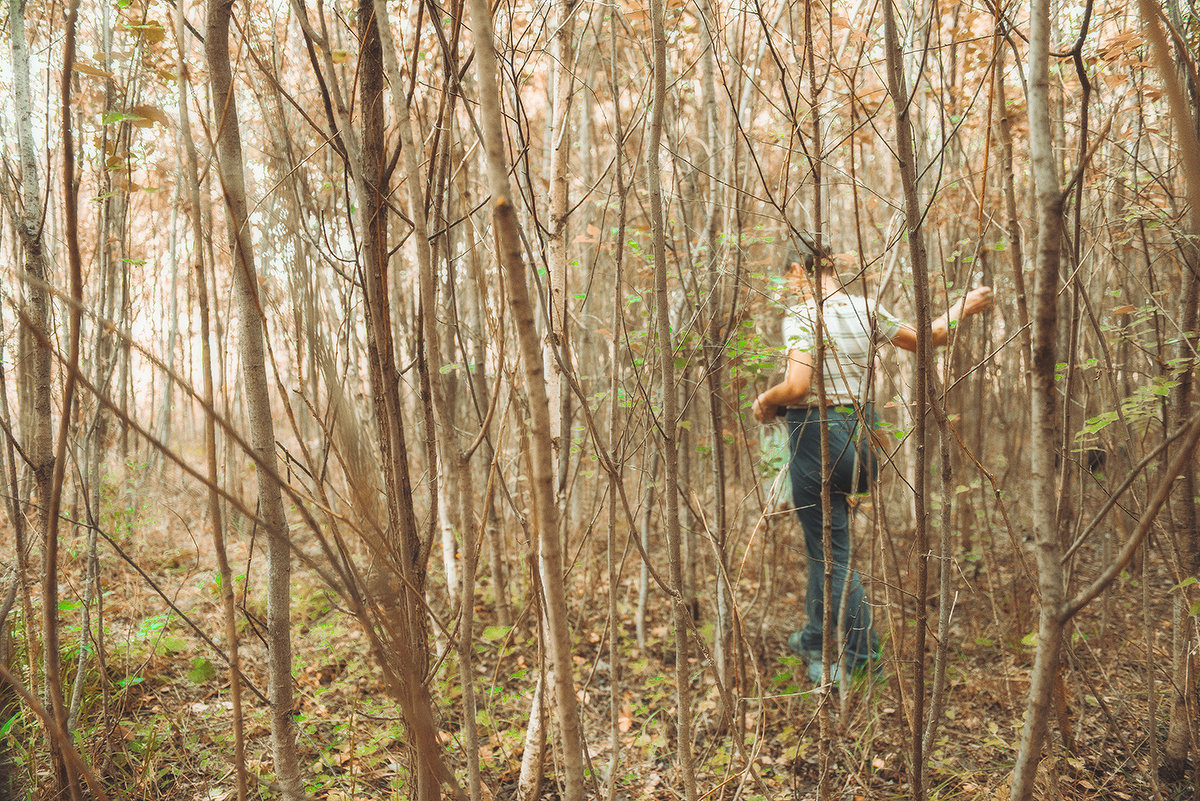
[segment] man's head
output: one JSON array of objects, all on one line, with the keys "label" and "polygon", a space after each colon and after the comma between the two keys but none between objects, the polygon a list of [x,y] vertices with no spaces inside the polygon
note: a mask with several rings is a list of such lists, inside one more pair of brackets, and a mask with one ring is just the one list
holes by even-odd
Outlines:
[{"label": "man's head", "polygon": [[795,265],[808,274],[815,275],[818,270],[824,271],[832,268],[832,256],[826,248],[817,242],[815,238],[807,234],[794,234],[788,237],[785,253],[785,259],[782,266],[785,275],[796,269]]}]

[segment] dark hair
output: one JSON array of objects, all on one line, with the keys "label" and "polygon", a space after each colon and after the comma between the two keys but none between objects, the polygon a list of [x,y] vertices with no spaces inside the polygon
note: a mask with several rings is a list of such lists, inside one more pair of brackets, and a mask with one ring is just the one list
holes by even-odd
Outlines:
[{"label": "dark hair", "polygon": [[797,233],[787,237],[787,246],[785,250],[785,260],[782,266],[784,273],[789,272],[793,263],[801,264],[810,274],[815,272],[819,263],[823,267],[828,267],[831,262],[831,253],[810,234]]}]

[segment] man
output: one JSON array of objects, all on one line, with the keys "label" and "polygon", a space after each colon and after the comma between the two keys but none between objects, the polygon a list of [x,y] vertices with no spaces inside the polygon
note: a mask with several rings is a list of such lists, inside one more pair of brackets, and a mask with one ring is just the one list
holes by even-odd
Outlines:
[{"label": "man", "polygon": [[[848,495],[865,491],[878,470],[870,435],[859,434],[860,420],[873,429],[877,420],[869,401],[872,343],[888,343],[915,352],[918,332],[863,296],[848,294],[838,278],[830,255],[819,247],[790,248],[785,267],[788,282],[809,296],[789,310],[782,327],[787,354],[787,369],[784,379],[758,396],[753,405],[754,418],[764,424],[786,413],[791,457],[789,468],[793,503],[804,532],[808,569],[804,627],[788,636],[788,648],[808,661],[808,676],[815,683],[821,680],[824,597],[821,426],[828,432],[831,479],[831,521],[834,564],[832,582],[834,625],[841,627],[846,668],[852,673],[879,656],[878,639],[871,627],[871,611],[858,573],[850,568]],[[933,346],[944,344],[955,322],[991,307],[992,288],[980,285],[932,323]],[[816,352],[816,298],[802,288],[819,285],[826,345],[822,373],[826,406],[822,407],[814,380]],[[837,683],[840,670],[831,664],[830,677]]]}]

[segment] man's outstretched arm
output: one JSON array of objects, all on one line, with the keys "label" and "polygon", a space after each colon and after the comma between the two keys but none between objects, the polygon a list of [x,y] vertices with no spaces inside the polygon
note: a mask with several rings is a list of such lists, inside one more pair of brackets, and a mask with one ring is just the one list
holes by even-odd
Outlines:
[{"label": "man's outstretched arm", "polygon": [[[991,287],[981,286],[972,290],[932,323],[931,327],[932,343],[936,348],[946,343],[952,326],[966,317],[982,312],[992,305],[993,296]],[[917,330],[908,324],[903,324],[892,340],[893,344],[900,348],[915,352],[917,345]]]}]

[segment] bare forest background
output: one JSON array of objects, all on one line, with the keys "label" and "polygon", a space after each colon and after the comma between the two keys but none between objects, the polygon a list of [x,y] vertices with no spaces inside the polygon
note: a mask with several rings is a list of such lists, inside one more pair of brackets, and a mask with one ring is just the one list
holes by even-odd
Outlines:
[{"label": "bare forest background", "polygon": [[[1194,380],[1200,259],[1200,20],[1194,0],[966,0],[539,2],[124,0],[8,1],[0,66],[0,563],[0,796],[16,798],[629,799],[1153,799],[1200,797],[1200,562],[1195,453],[1200,421]],[[887,662],[881,679],[814,688],[783,641],[803,620],[804,549],[798,523],[780,502],[783,427],[753,423],[748,406],[781,370],[782,252],[802,231],[832,248],[841,280],[919,327],[917,357],[882,348],[872,390],[889,438],[881,478],[854,511],[855,564],[865,576]],[[956,327],[944,351],[930,348],[928,322],[977,283],[995,287],[995,306]]]}]

